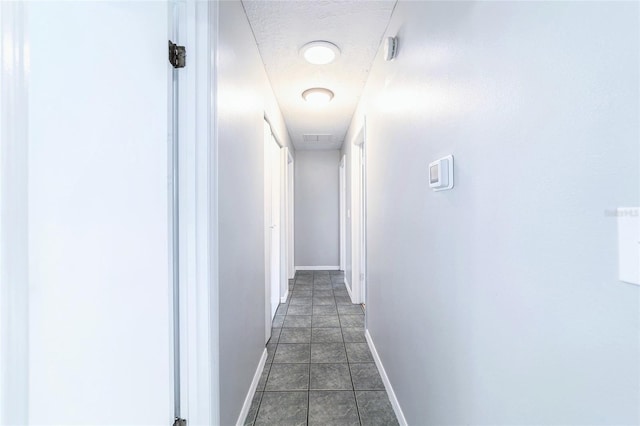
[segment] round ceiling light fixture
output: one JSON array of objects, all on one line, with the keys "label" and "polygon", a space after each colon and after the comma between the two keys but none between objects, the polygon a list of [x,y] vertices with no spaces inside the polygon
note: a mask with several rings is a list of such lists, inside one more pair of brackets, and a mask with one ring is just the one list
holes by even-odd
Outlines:
[{"label": "round ceiling light fixture", "polygon": [[328,64],[334,61],[341,53],[337,45],[327,41],[313,41],[306,44],[300,49],[300,54],[304,57],[306,61],[312,64],[321,65]]},{"label": "round ceiling light fixture", "polygon": [[305,90],[302,94],[303,99],[311,104],[316,105],[324,105],[330,102],[333,98],[334,94],[331,90],[324,88],[312,88]]}]

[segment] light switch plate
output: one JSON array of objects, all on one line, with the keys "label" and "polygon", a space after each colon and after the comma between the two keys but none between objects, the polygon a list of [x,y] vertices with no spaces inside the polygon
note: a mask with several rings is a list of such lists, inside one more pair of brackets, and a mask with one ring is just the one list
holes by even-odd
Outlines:
[{"label": "light switch plate", "polygon": [[640,208],[636,207],[622,207],[617,209],[618,236],[619,274],[619,280],[625,282],[633,284],[640,285]]}]

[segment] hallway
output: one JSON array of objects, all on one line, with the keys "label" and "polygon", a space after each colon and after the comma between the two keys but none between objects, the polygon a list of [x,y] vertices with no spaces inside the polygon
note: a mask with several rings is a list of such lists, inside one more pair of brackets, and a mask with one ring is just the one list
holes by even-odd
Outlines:
[{"label": "hallway", "polygon": [[389,425],[398,424],[364,335],[364,315],[361,305],[352,305],[344,283],[344,273],[340,271],[298,271],[294,280],[290,280],[290,295],[288,302],[280,305],[273,322],[272,336],[267,346],[268,357],[249,412],[244,425],[279,425],[283,424],[310,425]]},{"label": "hallway", "polygon": [[315,1],[252,0],[48,1],[0,1],[0,425],[240,426],[244,425],[636,425],[640,424],[640,0],[615,2],[365,0]]}]

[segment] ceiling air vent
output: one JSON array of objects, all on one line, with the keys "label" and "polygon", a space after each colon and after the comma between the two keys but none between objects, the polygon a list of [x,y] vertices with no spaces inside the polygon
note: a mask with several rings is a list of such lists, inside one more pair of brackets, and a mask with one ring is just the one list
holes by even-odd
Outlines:
[{"label": "ceiling air vent", "polygon": [[332,142],[332,135],[330,134],[303,134],[303,138],[304,142]]}]

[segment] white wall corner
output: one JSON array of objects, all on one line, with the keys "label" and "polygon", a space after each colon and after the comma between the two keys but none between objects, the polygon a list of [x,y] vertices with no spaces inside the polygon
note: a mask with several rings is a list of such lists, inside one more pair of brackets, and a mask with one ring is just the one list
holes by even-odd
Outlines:
[{"label": "white wall corner", "polygon": [[281,303],[286,303],[289,295],[288,283],[287,285],[287,290],[285,294],[281,297]]},{"label": "white wall corner", "polygon": [[365,337],[381,377],[400,426],[409,426],[405,418],[399,402],[394,391],[383,365],[379,355],[376,349],[368,329],[365,332]]},{"label": "white wall corner", "polygon": [[242,408],[235,426],[243,426],[246,418],[250,409],[255,392],[266,362],[268,356],[267,349],[265,348],[256,370],[254,376],[247,394]]}]

